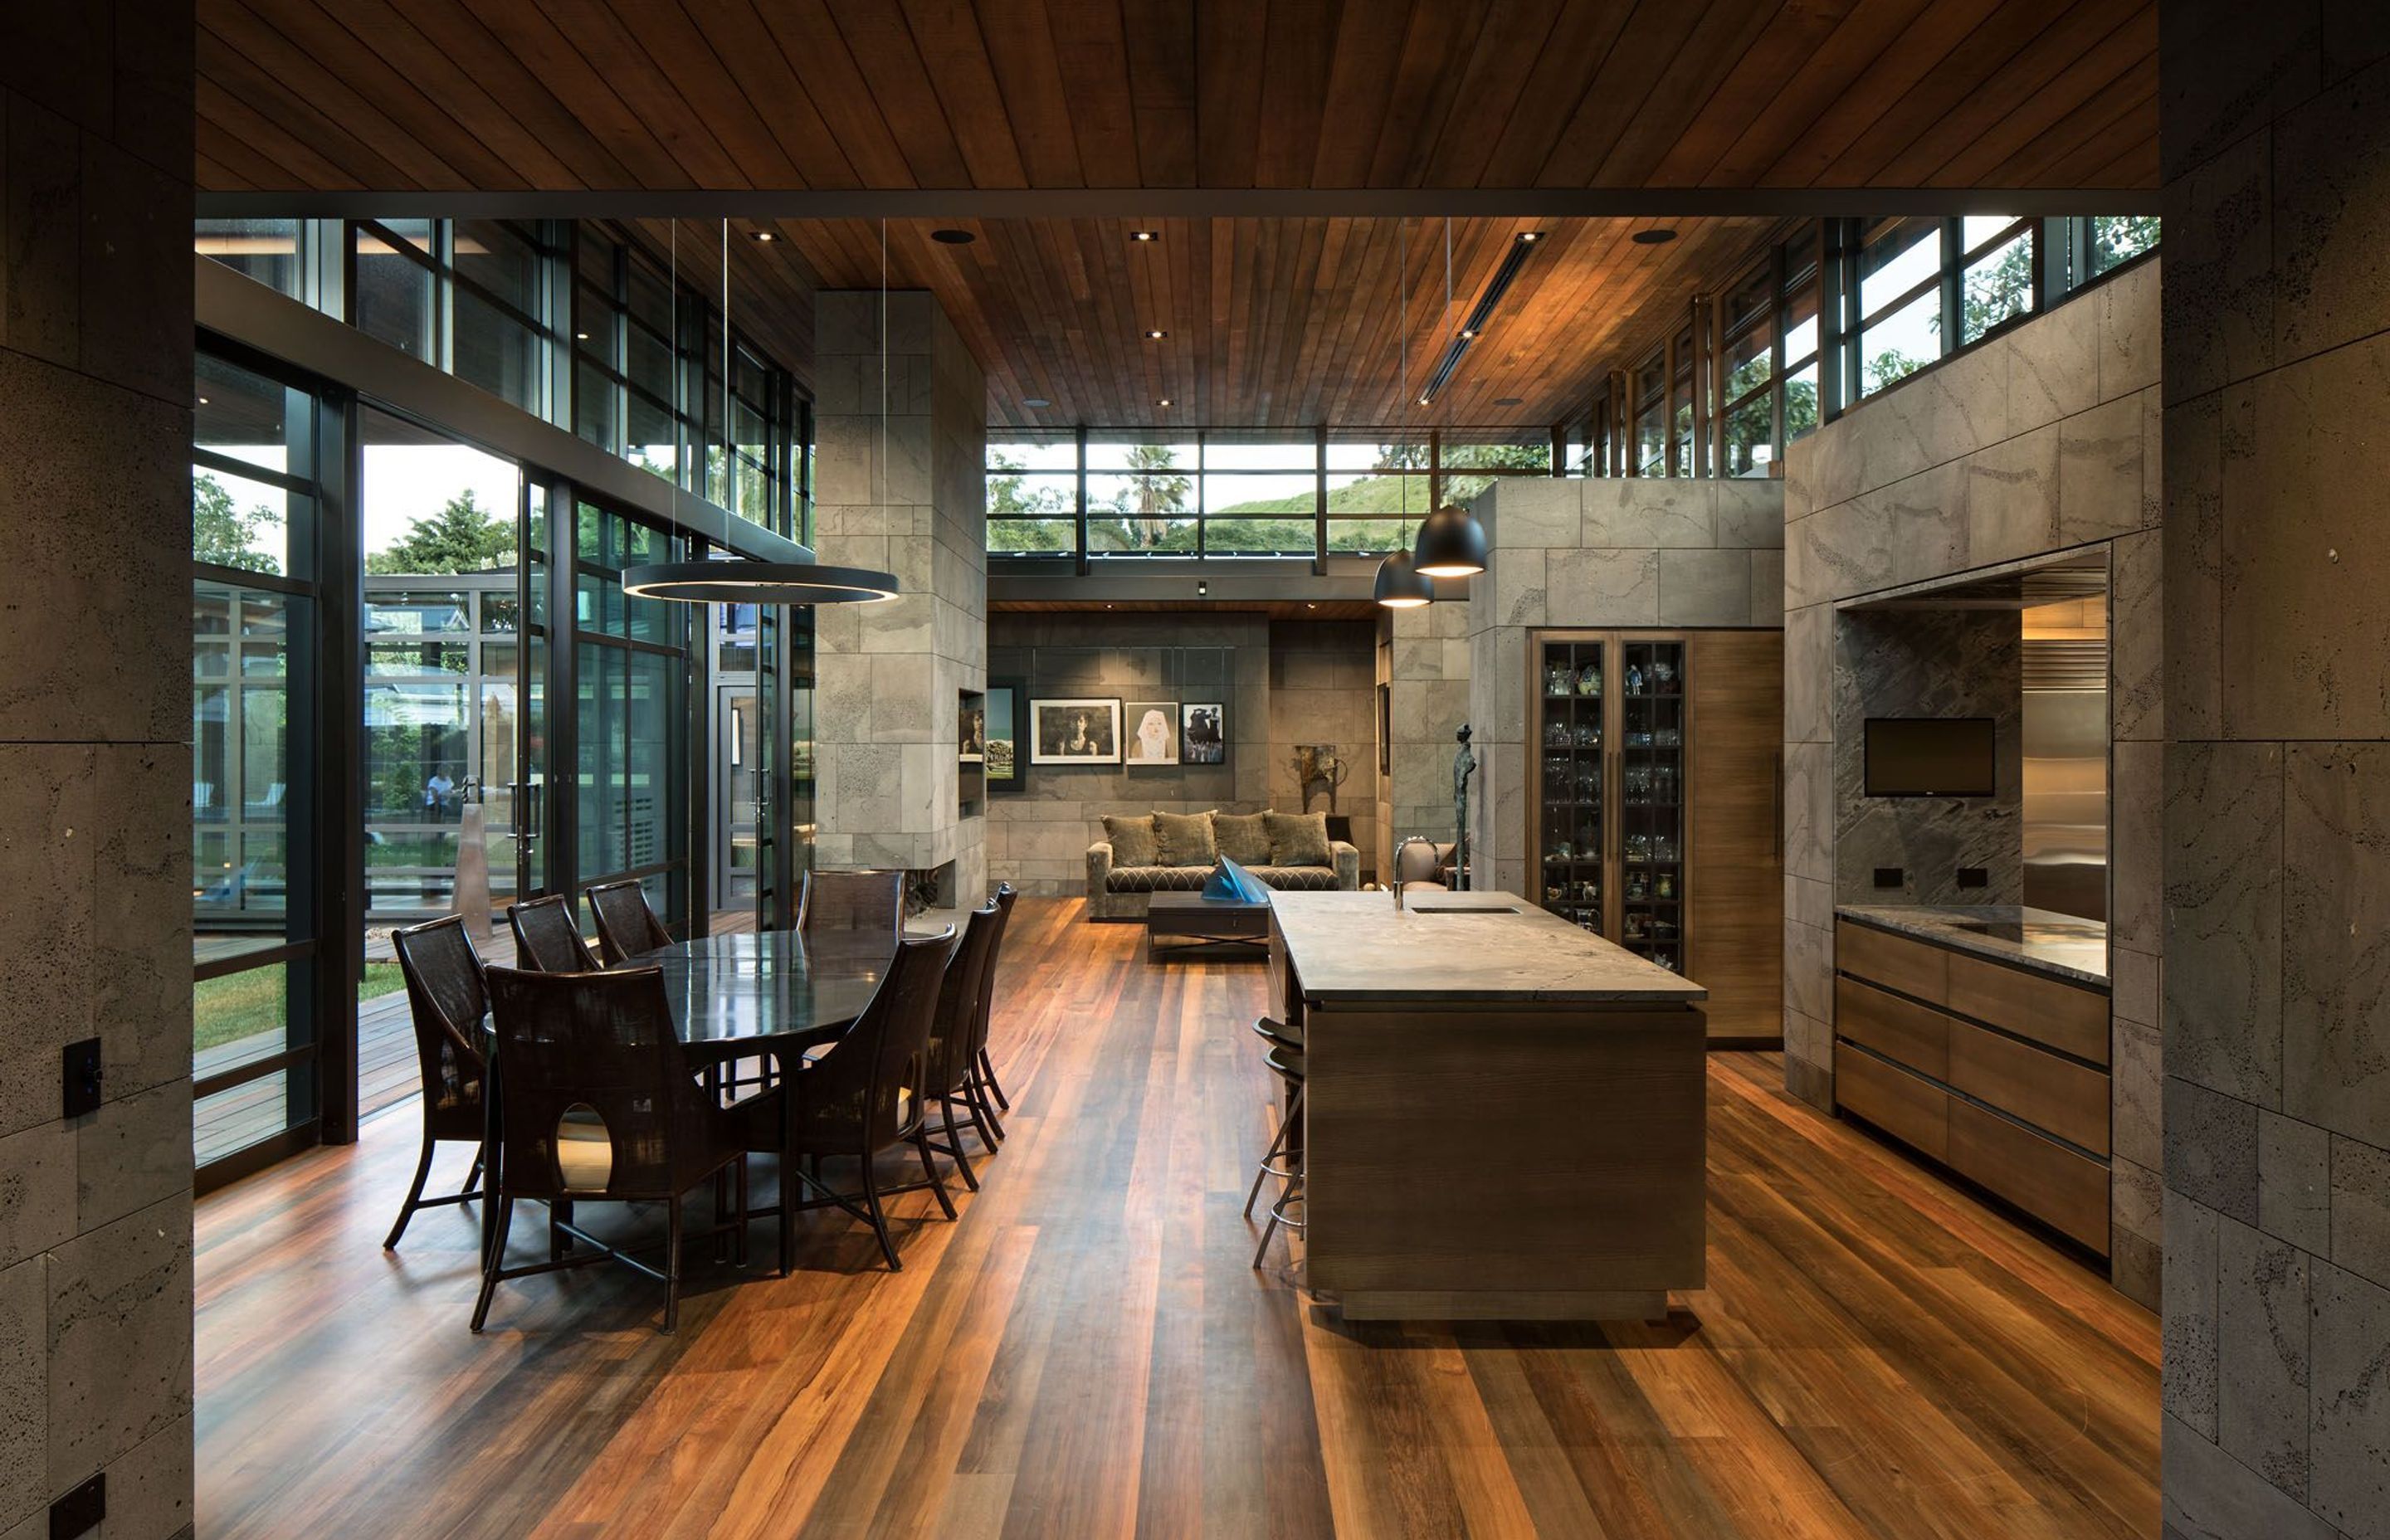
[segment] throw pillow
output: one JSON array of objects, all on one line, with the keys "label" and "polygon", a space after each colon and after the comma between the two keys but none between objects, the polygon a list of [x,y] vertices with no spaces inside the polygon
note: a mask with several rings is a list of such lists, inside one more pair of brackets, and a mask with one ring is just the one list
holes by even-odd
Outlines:
[{"label": "throw pillow", "polygon": [[1271,858],[1271,843],[1266,822],[1268,813],[1242,815],[1214,814],[1214,828],[1219,853],[1247,866],[1269,865]]},{"label": "throw pillow", "polygon": [[1153,815],[1135,816],[1104,815],[1102,819],[1107,840],[1111,843],[1113,867],[1145,867],[1160,865]]},{"label": "throw pillow", "polygon": [[1217,857],[1212,814],[1179,815],[1157,812],[1152,817],[1159,848],[1158,865],[1168,866],[1210,866]]},{"label": "throw pillow", "polygon": [[1325,813],[1285,815],[1271,812],[1265,815],[1271,848],[1269,864],[1275,866],[1329,866],[1333,865]]}]

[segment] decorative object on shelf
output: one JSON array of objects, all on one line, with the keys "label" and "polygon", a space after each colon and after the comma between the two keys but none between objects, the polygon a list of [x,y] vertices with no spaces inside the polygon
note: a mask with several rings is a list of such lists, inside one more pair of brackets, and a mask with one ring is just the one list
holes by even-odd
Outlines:
[{"label": "decorative object on shelf", "polygon": [[984,698],[976,692],[963,692],[963,699],[958,710],[958,761],[967,764],[984,764],[986,758],[986,714]]},{"label": "decorative object on shelf", "polygon": [[1130,729],[1124,742],[1124,764],[1132,768],[1175,768],[1180,762],[1178,703],[1175,701],[1133,701],[1126,704],[1124,716]]},{"label": "decorative object on shelf", "polygon": [[1217,765],[1225,764],[1227,751],[1225,705],[1218,702],[1186,702],[1180,706],[1179,756],[1181,764],[1192,765]]},{"label": "decorative object on shelf", "polygon": [[1032,764],[1119,764],[1122,760],[1122,702],[1115,698],[1067,698],[1030,701],[1033,751]]},{"label": "decorative object on shelf", "polygon": [[1026,760],[1019,751],[1018,733],[1022,723],[1025,687],[1018,681],[991,682],[985,692],[984,721],[984,763],[986,784],[991,792],[1016,792],[1025,786]]},{"label": "decorative object on shelf", "polygon": [[1323,789],[1326,792],[1328,811],[1335,811],[1338,789],[1348,776],[1348,771],[1332,745],[1296,745],[1292,756],[1302,806],[1308,813],[1315,794]]}]

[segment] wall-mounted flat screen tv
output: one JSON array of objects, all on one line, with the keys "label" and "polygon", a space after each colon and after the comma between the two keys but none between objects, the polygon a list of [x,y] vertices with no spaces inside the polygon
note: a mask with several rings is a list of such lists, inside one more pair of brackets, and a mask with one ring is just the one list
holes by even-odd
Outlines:
[{"label": "wall-mounted flat screen tv", "polygon": [[1864,793],[1870,797],[1974,797],[1994,795],[1996,785],[1994,721],[1988,717],[1958,718],[1869,718],[1864,725]]}]

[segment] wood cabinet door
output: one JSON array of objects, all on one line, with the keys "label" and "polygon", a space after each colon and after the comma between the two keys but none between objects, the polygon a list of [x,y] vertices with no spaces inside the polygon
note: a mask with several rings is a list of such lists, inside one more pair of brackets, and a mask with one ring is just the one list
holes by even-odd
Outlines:
[{"label": "wood cabinet door", "polygon": [[1690,905],[1688,975],[1709,989],[1708,1028],[1711,1040],[1781,1040],[1783,898],[1780,782],[1783,712],[1783,634],[1776,631],[1695,631],[1683,634],[1688,644]]}]

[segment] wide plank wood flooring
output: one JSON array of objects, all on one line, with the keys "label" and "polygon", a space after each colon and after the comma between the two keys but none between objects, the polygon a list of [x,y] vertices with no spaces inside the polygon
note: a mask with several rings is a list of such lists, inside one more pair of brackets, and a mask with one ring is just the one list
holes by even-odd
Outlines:
[{"label": "wide plank wood flooring", "polygon": [[1262,969],[1236,960],[1145,962],[1138,927],[1085,924],[1078,902],[1022,900],[1007,943],[994,1053],[1015,1103],[1008,1140],[950,1225],[923,1193],[898,1200],[904,1272],[880,1268],[867,1232],[842,1219],[809,1215],[794,1276],[719,1267],[696,1248],[680,1333],[660,1337],[657,1286],[613,1267],[502,1286],[486,1336],[466,1330],[474,1286],[471,1208],[419,1213],[398,1254],[379,1250],[416,1150],[411,1102],[370,1122],[358,1147],[315,1150],[201,1200],[198,1213],[198,1532],[204,1536],[1150,1536],[1989,1537],[2147,1536],[2157,1530],[2157,1323],[2087,1269],[1870,1139],[1784,1097],[1775,1055],[1715,1055],[1711,1060],[1709,1288],[1678,1297],[1664,1326],[1344,1325],[1295,1289],[1281,1247],[1265,1272],[1247,1268],[1255,1233],[1238,1214],[1273,1097],[1249,1023],[1262,1005]]}]

